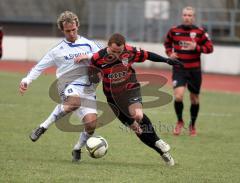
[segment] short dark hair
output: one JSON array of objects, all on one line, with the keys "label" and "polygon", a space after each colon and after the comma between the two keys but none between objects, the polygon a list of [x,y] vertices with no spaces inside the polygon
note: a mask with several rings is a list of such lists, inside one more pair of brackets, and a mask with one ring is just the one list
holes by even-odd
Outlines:
[{"label": "short dark hair", "polygon": [[108,41],[108,46],[110,46],[114,43],[118,46],[125,45],[126,41],[124,36],[119,33],[115,33],[112,35],[111,36]]}]

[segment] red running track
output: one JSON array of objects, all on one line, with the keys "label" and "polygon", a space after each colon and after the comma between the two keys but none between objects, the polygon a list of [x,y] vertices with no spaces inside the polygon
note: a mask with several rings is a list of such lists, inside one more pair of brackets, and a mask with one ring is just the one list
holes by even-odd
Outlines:
[{"label": "red running track", "polygon": [[[203,80],[202,89],[209,91],[217,91],[235,93],[239,93],[240,95],[240,76],[225,75],[215,74],[203,74]],[[27,61],[26,62],[20,61],[0,61],[0,71],[9,72],[27,73],[36,63],[37,62],[33,62]],[[168,80],[168,84],[170,87],[171,83],[171,71],[168,70],[154,69],[147,68],[143,69],[137,68],[137,71],[141,73],[148,73],[160,75],[166,77]],[[50,68],[43,72],[46,74],[51,74],[55,73],[55,68]]]}]

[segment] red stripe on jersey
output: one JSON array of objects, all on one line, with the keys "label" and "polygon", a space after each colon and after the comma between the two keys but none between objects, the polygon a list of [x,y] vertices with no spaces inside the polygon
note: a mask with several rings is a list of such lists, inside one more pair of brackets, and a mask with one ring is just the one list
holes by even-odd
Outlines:
[{"label": "red stripe on jersey", "polygon": [[193,63],[184,63],[184,68],[188,68],[186,69],[191,68],[200,68],[200,62],[197,62]]},{"label": "red stripe on jersey", "polygon": [[176,55],[180,56],[178,57],[184,60],[190,60],[188,59],[195,60],[200,61],[199,57],[200,59],[200,54],[199,53],[193,54],[183,54],[179,53]]}]

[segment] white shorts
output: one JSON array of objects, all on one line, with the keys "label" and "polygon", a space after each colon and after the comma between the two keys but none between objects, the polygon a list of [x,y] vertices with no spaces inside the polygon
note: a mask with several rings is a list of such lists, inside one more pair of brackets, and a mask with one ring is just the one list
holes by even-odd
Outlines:
[{"label": "white shorts", "polygon": [[88,86],[78,85],[73,85],[71,84],[67,86],[60,95],[63,102],[68,96],[76,96],[76,95],[80,97],[81,105],[74,113],[82,120],[83,119],[85,115],[92,113],[97,114],[96,95],[94,87],[92,85]]}]

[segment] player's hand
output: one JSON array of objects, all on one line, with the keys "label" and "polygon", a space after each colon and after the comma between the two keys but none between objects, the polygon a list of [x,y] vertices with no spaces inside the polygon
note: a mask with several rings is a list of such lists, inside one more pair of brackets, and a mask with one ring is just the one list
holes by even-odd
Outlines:
[{"label": "player's hand", "polygon": [[167,64],[172,65],[177,65],[181,67],[182,69],[184,67],[183,63],[176,59],[168,58],[166,61]]},{"label": "player's hand", "polygon": [[176,52],[173,52],[168,56],[173,59],[178,59],[179,57]]},{"label": "player's hand", "polygon": [[102,77],[101,73],[91,73],[93,74],[89,74],[89,81],[94,84],[98,84],[102,79]]},{"label": "player's hand", "polygon": [[30,83],[30,81],[29,81],[25,78],[24,77],[20,83],[19,87],[19,91],[22,96],[27,90]]},{"label": "player's hand", "polygon": [[83,61],[84,60],[88,60],[89,59],[88,55],[81,55],[77,57],[74,59],[74,60],[75,63],[79,63]]},{"label": "player's hand", "polygon": [[21,82],[19,87],[19,91],[22,96],[26,91],[27,91],[28,87],[27,83]]}]

